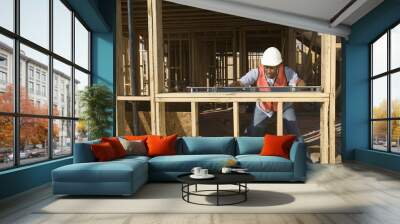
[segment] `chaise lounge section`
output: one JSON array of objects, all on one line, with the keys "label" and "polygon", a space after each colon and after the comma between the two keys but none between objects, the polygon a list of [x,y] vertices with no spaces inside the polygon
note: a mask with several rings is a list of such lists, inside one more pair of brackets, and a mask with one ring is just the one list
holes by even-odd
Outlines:
[{"label": "chaise lounge section", "polygon": [[75,144],[74,163],[69,165],[58,168],[52,171],[53,183],[53,194],[80,195],[132,195],[143,185],[149,181],[155,182],[166,181],[176,181],[176,177],[181,174],[190,172],[192,168],[198,166],[206,168],[213,172],[217,172],[231,160],[236,160],[241,167],[246,169],[256,177],[256,181],[265,182],[275,182],[279,181],[292,182],[304,182],[306,178],[306,153],[304,144],[296,141],[291,146],[290,159],[274,156],[259,156],[260,151],[263,145],[263,137],[182,137],[177,140],[176,147],[177,155],[159,156],[153,158],[145,156],[128,156],[121,159],[104,162],[97,162],[91,150],[91,144],[100,143],[96,141]]}]

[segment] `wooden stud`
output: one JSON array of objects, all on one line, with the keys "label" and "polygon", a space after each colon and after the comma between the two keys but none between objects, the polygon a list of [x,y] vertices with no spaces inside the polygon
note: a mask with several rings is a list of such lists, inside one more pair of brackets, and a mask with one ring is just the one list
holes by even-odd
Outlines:
[{"label": "wooden stud", "polygon": [[165,133],[165,104],[156,104],[154,97],[156,93],[159,93],[163,91],[164,81],[164,67],[163,60],[164,54],[162,16],[162,0],[147,0],[148,8],[148,23],[149,45],[149,56],[150,78],[151,116],[151,125],[153,134],[160,134]]},{"label": "wooden stud", "polygon": [[282,136],[283,134],[283,102],[278,102],[277,105],[277,134],[278,136]]},{"label": "wooden stud", "polygon": [[[117,48],[116,55],[116,62],[117,66],[116,73],[116,84],[117,82],[116,89],[117,87],[116,92],[117,96],[119,95],[123,95],[124,93],[124,85],[120,85],[123,83],[123,68],[124,70],[123,63],[123,49],[124,51],[123,44],[122,28],[121,17],[121,0],[117,0],[116,6],[117,8],[117,14],[116,18],[117,22],[116,39]],[[124,128],[125,122],[125,102],[121,102],[117,101],[116,104],[116,135],[122,135],[124,134],[125,126]]]},{"label": "wooden stud", "polygon": [[198,136],[199,134],[199,123],[198,118],[199,120],[198,113],[198,103],[196,102],[191,102],[191,128],[192,136]]},{"label": "wooden stud", "polygon": [[329,112],[329,163],[334,164],[336,163],[336,127],[335,123],[336,113],[336,37],[331,35],[330,38],[330,46],[331,50],[330,59],[330,89]]},{"label": "wooden stud", "polygon": [[234,103],[233,101],[233,133],[234,137],[239,137],[240,135],[240,127],[239,114],[239,102],[235,101]]},{"label": "wooden stud", "polygon": [[323,164],[327,164],[329,161],[329,148],[328,150],[329,144],[329,137],[328,130],[329,132],[328,126],[329,106],[329,102],[325,102],[321,104],[320,117],[320,163]]}]

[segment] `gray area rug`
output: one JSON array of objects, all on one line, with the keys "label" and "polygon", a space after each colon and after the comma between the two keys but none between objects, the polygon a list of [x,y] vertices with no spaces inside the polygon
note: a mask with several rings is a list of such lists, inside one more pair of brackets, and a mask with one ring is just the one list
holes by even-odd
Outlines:
[{"label": "gray area rug", "polygon": [[[360,209],[357,204],[347,202],[333,193],[316,184],[289,184],[275,183],[269,184],[261,183],[249,184],[248,200],[240,204],[223,206],[209,206],[190,204],[182,200],[181,195],[181,185],[177,183],[152,183],[144,185],[141,190],[131,197],[77,197],[67,196],[57,197],[52,201],[40,207],[35,213],[66,214],[91,214],[106,213],[110,214],[141,213],[360,213]],[[215,196],[200,197],[194,196],[190,199],[195,202],[211,204],[216,203]],[[197,190],[208,190],[215,189],[214,185],[201,185]],[[233,197],[224,197],[222,203],[228,203],[239,198]],[[231,189],[235,186],[224,186],[224,189]]]}]

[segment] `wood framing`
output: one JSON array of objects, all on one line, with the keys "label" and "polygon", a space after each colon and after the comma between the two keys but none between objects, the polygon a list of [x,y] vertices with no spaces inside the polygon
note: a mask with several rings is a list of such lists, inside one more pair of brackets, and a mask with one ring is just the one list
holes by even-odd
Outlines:
[{"label": "wood framing", "polygon": [[324,93],[328,94],[329,98],[329,103],[324,103],[321,109],[321,140],[324,139],[321,143],[321,163],[330,163],[334,164],[336,161],[336,146],[335,148],[336,138],[335,120],[336,112],[335,114],[336,106],[336,65],[336,37],[331,35],[323,34],[321,38],[321,85],[323,89]]},{"label": "wood framing", "polygon": [[240,133],[240,129],[239,114],[239,102],[235,101],[234,103],[233,101],[233,136],[235,137],[239,137]]},{"label": "wood framing", "polygon": [[[181,102],[190,103],[191,117],[191,136],[199,136],[199,103],[232,103],[233,117],[233,131],[232,135],[236,137],[240,135],[240,116],[239,105],[243,102],[278,102],[277,121],[277,135],[283,135],[283,103],[288,102],[308,102],[320,104],[320,141],[321,163],[335,163],[335,138],[336,36],[322,34],[319,48],[319,37],[317,33],[303,31],[292,28],[250,20],[175,4],[160,0],[148,0],[146,1],[132,1],[138,11],[134,16],[138,40],[136,49],[142,49],[137,66],[141,68],[135,74],[143,73],[138,79],[142,90],[131,96],[126,95],[132,87],[127,84],[130,80],[129,76],[125,77],[123,70],[128,64],[122,62],[131,56],[122,54],[121,50],[117,49],[117,113],[117,134],[123,134],[125,120],[124,116],[126,102],[150,102],[150,120],[147,112],[147,131],[151,125],[151,134],[166,135],[166,103],[177,103]],[[309,92],[185,92],[188,86],[202,87],[227,86],[232,80],[236,80],[248,72],[252,68],[258,64],[266,45],[280,47],[285,58],[285,64],[297,70],[300,77],[314,81],[307,84],[318,86],[321,77],[320,89]],[[127,39],[121,35],[117,36],[117,48],[126,48]],[[146,69],[142,68],[141,61],[146,61]],[[297,42],[301,43],[301,49],[298,49]],[[127,31],[118,30],[119,34]],[[188,18],[187,22],[181,18]],[[186,107],[186,113],[190,109]],[[320,64],[315,65],[320,60]]]},{"label": "wood framing", "polygon": [[283,102],[278,102],[277,105],[277,134],[278,136],[282,136],[283,134]]},{"label": "wood framing", "polygon": [[[116,84],[117,82],[116,89],[116,95],[119,96],[124,94],[124,86],[120,84],[124,83],[123,76],[123,68],[124,70],[123,61],[123,49],[126,49],[122,46],[123,44],[123,39],[122,26],[117,26],[116,35],[116,43],[117,47],[116,52]],[[116,135],[118,136],[124,134],[125,120],[125,102],[117,100],[116,103]],[[117,0],[116,9],[117,10],[116,19],[117,24],[121,24],[121,15],[122,17],[121,8],[121,0]]]},{"label": "wood framing", "polygon": [[191,128],[192,136],[198,136],[199,134],[199,128],[198,113],[199,115],[198,107],[198,103],[196,102],[191,102]]},{"label": "wood framing", "polygon": [[330,57],[330,90],[329,111],[329,163],[334,164],[336,163],[336,37],[331,35],[330,36],[330,44],[331,48]]},{"label": "wood framing", "polygon": [[164,53],[163,40],[162,12],[162,0],[147,0],[148,20],[149,49],[149,54],[150,76],[149,83],[150,81],[151,115],[152,119],[151,120],[152,134],[161,134],[165,133],[165,107],[163,103],[156,103],[154,99],[156,93],[162,92],[164,81],[164,70],[163,57]]}]

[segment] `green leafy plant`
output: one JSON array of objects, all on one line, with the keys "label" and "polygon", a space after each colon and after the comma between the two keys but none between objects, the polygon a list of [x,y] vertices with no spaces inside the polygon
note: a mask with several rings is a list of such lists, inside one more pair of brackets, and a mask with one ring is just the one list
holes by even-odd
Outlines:
[{"label": "green leafy plant", "polygon": [[107,131],[112,125],[112,121],[113,95],[109,88],[104,85],[100,84],[96,84],[85,88],[80,94],[80,106],[82,109],[82,114],[81,118],[84,120],[88,130],[89,139],[95,139],[107,136],[109,136],[109,132]]}]

